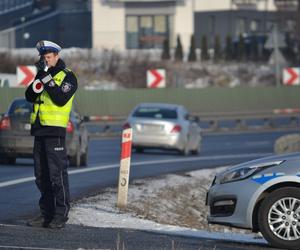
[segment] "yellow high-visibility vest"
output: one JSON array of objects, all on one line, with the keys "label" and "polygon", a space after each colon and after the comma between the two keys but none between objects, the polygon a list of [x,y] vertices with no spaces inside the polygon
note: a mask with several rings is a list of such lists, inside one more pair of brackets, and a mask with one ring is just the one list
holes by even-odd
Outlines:
[{"label": "yellow high-visibility vest", "polygon": [[[67,123],[68,123],[74,97],[74,94],[67,103],[63,106],[59,106],[54,103],[46,91],[43,91],[36,101],[38,101],[34,105],[33,113],[31,113],[30,120],[31,124],[34,124],[38,115],[41,125],[46,126],[50,126],[67,127]],[[57,73],[53,78],[53,79],[58,86],[60,86],[64,79],[66,75],[66,69],[68,72],[68,68]]]}]

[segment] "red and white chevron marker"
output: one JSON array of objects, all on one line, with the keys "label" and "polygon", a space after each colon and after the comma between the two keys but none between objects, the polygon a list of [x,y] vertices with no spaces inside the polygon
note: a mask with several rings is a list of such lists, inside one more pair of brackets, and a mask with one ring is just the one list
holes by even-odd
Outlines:
[{"label": "red and white chevron marker", "polygon": [[166,86],[166,73],[164,69],[153,69],[151,70],[147,70],[147,87],[150,88],[165,88]]},{"label": "red and white chevron marker", "polygon": [[122,136],[121,159],[120,164],[119,179],[118,192],[117,205],[119,208],[123,208],[127,206],[128,188],[129,179],[130,167],[131,154],[132,142],[132,128],[129,128],[124,130],[123,129]]},{"label": "red and white chevron marker", "polygon": [[17,69],[17,81],[18,87],[22,86],[25,87],[29,85],[34,79],[37,72],[37,70],[35,66],[26,66],[22,65],[24,66],[18,66]]},{"label": "red and white chevron marker", "polygon": [[286,85],[300,85],[300,68],[284,68],[283,71],[283,84]]}]

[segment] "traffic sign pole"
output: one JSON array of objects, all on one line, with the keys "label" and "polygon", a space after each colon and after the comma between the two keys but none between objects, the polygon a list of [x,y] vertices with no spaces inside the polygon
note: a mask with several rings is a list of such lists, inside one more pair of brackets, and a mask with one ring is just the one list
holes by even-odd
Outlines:
[{"label": "traffic sign pole", "polygon": [[274,46],[275,60],[276,79],[276,86],[280,86],[280,72],[279,59],[278,61],[279,56],[278,53],[279,55],[278,38],[278,34],[277,25],[275,25],[273,35]]}]

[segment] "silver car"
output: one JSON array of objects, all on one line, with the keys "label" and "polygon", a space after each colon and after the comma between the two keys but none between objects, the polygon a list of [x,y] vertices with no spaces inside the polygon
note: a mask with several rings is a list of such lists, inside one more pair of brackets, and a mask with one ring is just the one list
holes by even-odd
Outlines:
[{"label": "silver car", "polygon": [[207,194],[206,204],[210,206],[210,213],[208,217],[208,223],[228,225],[235,227],[250,229],[256,232],[260,231],[265,238],[271,245],[287,249],[300,249],[300,153],[294,153],[292,154],[272,156],[248,162],[232,167],[216,176]]},{"label": "silver car", "polygon": [[147,148],[170,149],[176,150],[184,155],[188,155],[189,153],[198,154],[201,147],[201,137],[200,128],[195,117],[192,117],[183,106],[174,104],[154,103],[142,103],[135,107],[128,117],[124,127],[125,128],[131,127],[133,130],[133,148],[138,152],[143,152],[143,150]]},{"label": "silver car", "polygon": [[[18,157],[32,158],[33,152],[34,137],[30,135],[30,131],[31,127],[30,122],[30,114],[32,111],[32,104],[28,102],[22,97],[13,100],[7,112],[0,118],[0,163],[15,164],[17,156]],[[81,117],[78,113],[72,110],[69,121],[67,126],[66,141],[67,154],[69,159],[70,165],[79,167],[80,166],[87,166],[88,156],[88,132],[86,128],[82,123],[85,117]]]}]

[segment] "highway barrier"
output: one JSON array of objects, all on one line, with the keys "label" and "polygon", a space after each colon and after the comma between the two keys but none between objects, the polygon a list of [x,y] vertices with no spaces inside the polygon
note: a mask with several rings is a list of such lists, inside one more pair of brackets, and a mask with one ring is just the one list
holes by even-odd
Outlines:
[{"label": "highway barrier", "polygon": [[[276,109],[271,111],[252,112],[236,113],[231,112],[229,113],[213,113],[194,114],[192,115],[198,118],[197,120],[203,134],[223,132],[238,132],[276,130],[289,130],[291,131],[300,129],[300,112],[295,110],[294,113],[288,112],[280,112]],[[112,116],[108,117],[96,116],[91,116],[89,121],[85,123],[89,131],[93,134],[93,138],[104,137],[112,137],[121,135],[122,128],[125,122],[126,118],[125,116]]]},{"label": "highway barrier", "polygon": [[[300,105],[300,86],[286,87],[255,87],[218,88],[190,89],[175,88],[157,89],[132,89],[108,91],[94,90],[93,91],[80,89],[76,94],[75,101],[75,105],[80,113],[90,117],[90,121],[87,125],[94,136],[113,136],[120,135],[122,129],[122,125],[130,111],[139,103],[144,102],[154,102],[175,103],[184,105],[191,113],[199,118],[199,124],[202,129],[203,133],[208,133],[222,131],[247,131],[266,129],[296,129],[299,127]],[[5,112],[14,97],[24,96],[25,89],[4,87],[0,89],[0,114]]]},{"label": "highway barrier", "polygon": [[[106,91],[96,90],[89,90],[79,89],[75,98],[75,103],[81,114],[92,116],[127,116],[130,111],[139,103],[144,102],[154,102],[175,103],[184,105],[190,112],[195,114],[216,113],[235,113],[268,111],[278,109],[300,109],[300,104],[299,100],[300,92],[300,86],[283,87],[250,87],[220,88],[215,87],[200,89],[187,89],[177,88],[155,89],[133,89]],[[0,113],[5,112],[14,97],[24,96],[25,89],[4,87],[0,89]]]}]

